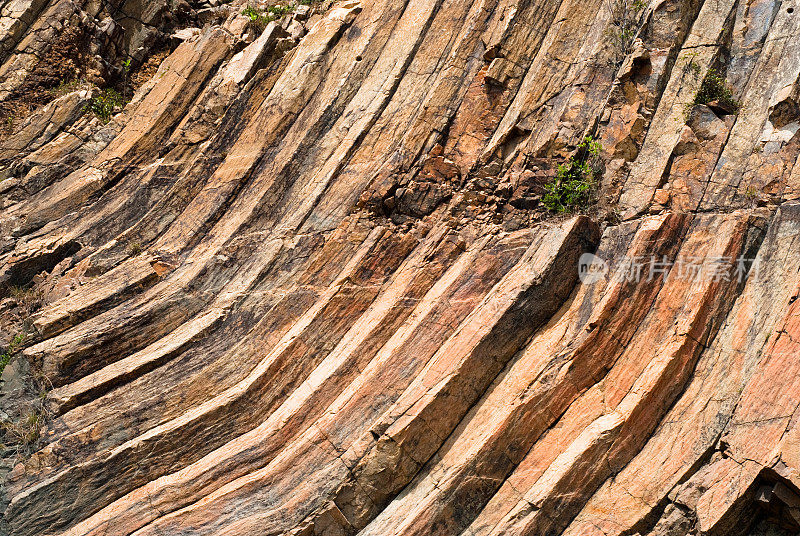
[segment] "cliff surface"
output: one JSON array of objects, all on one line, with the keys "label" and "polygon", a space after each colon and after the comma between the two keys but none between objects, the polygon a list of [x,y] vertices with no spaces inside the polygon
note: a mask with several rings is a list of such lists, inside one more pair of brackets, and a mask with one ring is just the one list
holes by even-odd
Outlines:
[{"label": "cliff surface", "polygon": [[[800,523],[800,134],[800,0],[339,0],[278,7],[259,4],[149,0],[3,0],[0,6],[0,110],[5,118],[0,146],[0,313],[4,476],[1,533],[17,536],[488,535],[649,536],[799,534]],[[571,214],[554,214],[549,197],[575,163],[595,196]],[[588,163],[586,139],[602,152]]]}]

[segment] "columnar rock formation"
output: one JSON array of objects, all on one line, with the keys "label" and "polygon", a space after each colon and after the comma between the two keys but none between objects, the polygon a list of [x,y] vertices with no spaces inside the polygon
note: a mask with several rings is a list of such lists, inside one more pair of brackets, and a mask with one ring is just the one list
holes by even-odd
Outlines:
[{"label": "columnar rock formation", "polygon": [[[457,0],[349,0],[310,2],[267,16],[248,4],[5,0],[0,11],[0,108],[10,118],[0,146],[0,331],[8,353],[3,388],[6,464],[1,532],[15,536],[488,535],[646,536],[800,534],[800,169],[800,1],[789,0]],[[597,204],[576,215],[554,215],[540,204],[544,188],[587,135],[603,143]],[[101,86],[129,77],[130,59],[143,80],[124,108],[95,114]],[[705,81],[721,77],[737,105],[695,98]],[[596,272],[579,271],[589,257]]]}]

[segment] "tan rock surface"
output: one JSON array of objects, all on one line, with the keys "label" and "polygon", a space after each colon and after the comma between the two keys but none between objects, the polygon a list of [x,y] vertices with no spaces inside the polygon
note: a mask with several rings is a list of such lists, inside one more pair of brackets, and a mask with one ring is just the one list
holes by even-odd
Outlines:
[{"label": "tan rock surface", "polygon": [[[0,5],[0,157],[0,346],[10,350],[0,384],[2,534],[18,536],[319,536],[358,535],[781,536],[800,534],[800,304],[800,139],[800,4],[794,0],[654,0],[617,9],[611,0],[398,0],[310,2],[266,22],[268,2],[114,2],[10,0]],[[545,188],[586,135],[601,140],[596,201],[578,214],[555,215],[544,206]],[[719,76],[739,107],[695,98],[708,76]],[[102,116],[96,107],[111,86],[130,99]],[[606,269],[590,280],[580,266],[590,252]]]}]

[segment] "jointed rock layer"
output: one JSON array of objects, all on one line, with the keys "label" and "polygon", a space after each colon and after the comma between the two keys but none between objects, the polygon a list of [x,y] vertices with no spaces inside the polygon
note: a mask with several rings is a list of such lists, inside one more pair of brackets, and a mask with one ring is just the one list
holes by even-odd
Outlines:
[{"label": "jointed rock layer", "polygon": [[[1,533],[17,536],[488,535],[648,536],[798,534],[800,529],[800,164],[800,2],[788,0],[417,0],[310,2],[270,11],[260,4],[69,0],[7,0],[0,5],[0,109],[9,119],[0,147],[0,329],[8,353],[2,395],[6,465]],[[545,189],[587,136],[602,143],[594,204],[577,215],[555,215],[542,206]],[[720,100],[698,102],[703,80],[719,83]],[[607,272],[578,272],[588,257]],[[132,64],[137,70],[137,90],[129,96]],[[121,82],[122,95],[100,89]]]}]

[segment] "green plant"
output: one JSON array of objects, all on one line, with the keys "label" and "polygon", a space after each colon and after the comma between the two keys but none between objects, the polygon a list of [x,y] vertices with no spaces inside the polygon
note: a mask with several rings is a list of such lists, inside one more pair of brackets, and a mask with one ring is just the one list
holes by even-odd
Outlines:
[{"label": "green plant", "polygon": [[280,18],[284,15],[290,13],[295,10],[296,4],[288,4],[286,5],[275,5],[267,7],[267,11],[273,18],[274,21]]},{"label": "green plant", "polygon": [[0,375],[1,375],[13,356],[18,350],[19,346],[21,345],[25,338],[25,334],[23,333],[18,334],[12,339],[4,353],[0,355]]},{"label": "green plant", "polygon": [[[12,420],[10,419],[0,423],[0,430],[2,434],[3,443],[0,443],[2,450],[13,452],[16,460],[30,455],[41,436],[42,430],[49,415],[43,400],[40,394],[38,402],[27,413],[23,413],[19,418]],[[44,393],[45,399],[48,393]]]},{"label": "green plant", "polygon": [[263,16],[263,12],[259,9],[249,4],[242,10],[242,14],[249,18],[251,22],[256,22]]},{"label": "green plant", "polygon": [[727,84],[724,76],[714,69],[709,69],[693,102],[696,105],[704,105],[716,101],[722,106],[730,109],[734,112],[738,111],[740,104],[733,96],[731,89]]},{"label": "green plant", "polygon": [[284,5],[278,4],[269,6],[265,9],[261,9],[249,4],[243,9],[242,14],[249,18],[251,23],[262,32],[266,25],[270,22],[278,20],[287,14],[294,12],[298,5],[312,5],[320,3],[323,0],[299,0],[299,3],[289,3]]},{"label": "green plant", "polygon": [[126,103],[126,99],[112,88],[106,88],[92,98],[88,106],[94,114],[105,123],[110,120],[116,107],[123,107]]},{"label": "green plant", "polygon": [[691,117],[692,112],[694,108],[695,104],[694,102],[689,102],[683,105],[683,122],[681,126],[681,130],[683,127],[683,125],[688,124]]},{"label": "green plant", "polygon": [[[52,389],[52,383],[38,368],[31,366],[30,372],[23,372],[24,390],[29,397],[12,406],[10,413],[4,416],[0,424],[0,455],[7,456],[11,454],[17,459],[31,454],[40,438],[43,428],[50,417],[51,413],[46,404],[49,389]],[[27,335],[24,331],[15,336],[9,344],[7,349],[0,357],[0,375],[13,357],[17,354]]]},{"label": "green plant", "polygon": [[123,96],[127,96],[129,87],[129,82],[131,67],[131,61],[132,63],[131,57],[121,62],[123,77]]},{"label": "green plant", "polygon": [[545,194],[542,200],[543,205],[552,212],[561,213],[571,212],[586,208],[594,203],[597,186],[595,169],[599,161],[602,145],[593,137],[587,136],[578,147],[576,153],[566,162],[558,166],[556,177],[545,186]]},{"label": "green plant", "polygon": [[32,411],[17,422],[6,422],[2,424],[6,435],[11,437],[13,443],[24,446],[28,446],[34,443],[39,437],[43,420],[42,416],[36,411]]},{"label": "green plant", "polygon": [[618,61],[620,61],[632,51],[634,41],[641,25],[641,15],[647,6],[646,0],[606,0],[611,16],[608,30],[606,32],[611,41],[617,55]]},{"label": "green plant", "polygon": [[701,66],[696,60],[698,56],[698,52],[692,52],[686,54],[684,57],[688,59],[687,68],[695,77],[699,76],[702,70]]},{"label": "green plant", "polygon": [[134,256],[138,256],[143,250],[143,245],[139,242],[130,242],[127,247],[127,251],[129,255]]},{"label": "green plant", "polygon": [[263,31],[268,23],[274,20],[271,16],[256,8],[248,4],[241,13],[248,17],[253,27],[260,31]]},{"label": "green plant", "polygon": [[86,84],[86,82],[78,79],[73,80],[60,82],[57,86],[48,90],[48,91],[52,97],[56,98],[60,97],[77,90]]},{"label": "green plant", "polygon": [[294,9],[294,5],[288,6],[269,6],[266,10],[262,10],[249,4],[243,9],[242,14],[248,17],[253,26],[260,31],[263,31],[268,23],[277,20],[287,13]]}]

